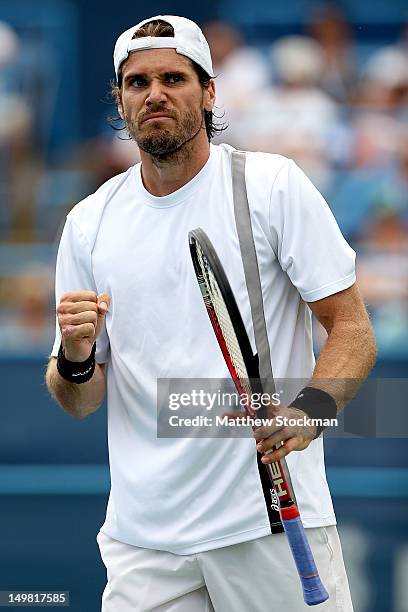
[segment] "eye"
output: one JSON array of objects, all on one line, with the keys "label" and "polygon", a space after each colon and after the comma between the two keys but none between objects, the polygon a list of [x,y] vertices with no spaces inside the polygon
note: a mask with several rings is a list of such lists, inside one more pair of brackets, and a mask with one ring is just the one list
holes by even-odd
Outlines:
[{"label": "eye", "polygon": [[147,83],[146,79],[142,77],[137,76],[133,78],[131,82],[131,85],[136,88],[141,88],[147,85]]},{"label": "eye", "polygon": [[183,75],[176,73],[168,73],[166,76],[166,81],[171,84],[174,84],[179,83],[184,81],[184,79]]}]

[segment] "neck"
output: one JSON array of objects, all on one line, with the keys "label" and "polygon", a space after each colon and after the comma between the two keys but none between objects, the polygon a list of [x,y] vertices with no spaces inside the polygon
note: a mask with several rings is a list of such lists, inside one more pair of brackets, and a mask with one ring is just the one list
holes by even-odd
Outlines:
[{"label": "neck", "polygon": [[210,151],[210,146],[206,135],[205,130],[195,138],[184,145],[181,149],[174,153],[162,158],[155,157],[141,150],[140,153],[142,164],[142,177],[143,183],[147,191],[155,196],[165,196],[170,194],[179,189],[190,181],[203,168],[209,157]]}]

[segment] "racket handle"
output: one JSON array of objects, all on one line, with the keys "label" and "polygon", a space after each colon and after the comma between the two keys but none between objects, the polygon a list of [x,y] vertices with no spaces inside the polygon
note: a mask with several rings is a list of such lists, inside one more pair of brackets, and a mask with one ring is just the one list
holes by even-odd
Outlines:
[{"label": "racket handle", "polygon": [[[282,521],[297,568],[298,573],[301,581],[305,603],[310,606],[320,604],[328,599],[329,595],[320,579],[316,565],[301,521],[296,506],[282,509]],[[299,516],[288,517],[295,514]],[[289,515],[285,520],[285,514]]]}]

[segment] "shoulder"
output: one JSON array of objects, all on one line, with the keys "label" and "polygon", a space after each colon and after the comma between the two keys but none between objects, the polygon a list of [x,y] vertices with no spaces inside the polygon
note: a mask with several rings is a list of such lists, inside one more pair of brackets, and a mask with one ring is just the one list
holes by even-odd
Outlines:
[{"label": "shoulder", "polygon": [[126,171],[113,177],[101,185],[97,190],[75,205],[71,210],[68,215],[71,220],[80,223],[89,220],[95,219],[114,196],[120,196],[120,191],[124,186],[133,174],[136,166],[132,166]]},{"label": "shoulder", "polygon": [[258,187],[257,191],[262,186],[263,193],[269,198],[276,183],[286,183],[285,179],[288,175],[291,167],[294,163],[291,159],[279,154],[274,154],[259,152],[246,152],[246,178],[249,190],[253,185],[253,188]]},{"label": "shoulder", "polygon": [[110,179],[100,186],[97,190],[75,205],[67,215],[67,221],[86,237],[87,241],[91,247],[95,241],[104,210],[112,200],[120,199],[129,182],[133,179],[136,166],[132,166],[126,171]]},{"label": "shoulder", "polygon": [[[258,209],[268,213],[271,209],[275,210],[281,208],[294,210],[306,207],[328,208],[327,204],[319,191],[300,167],[291,159],[279,154],[245,151],[246,158],[245,175],[248,198],[251,209]],[[237,149],[224,144],[218,146],[220,156],[231,166],[232,153]]]},{"label": "shoulder", "polygon": [[259,152],[247,152],[246,178],[249,197],[251,193],[259,199],[266,198],[270,206],[284,206],[295,210],[299,205],[310,206],[314,200],[319,207],[327,205],[322,195],[306,174],[297,164],[294,160],[278,154],[271,154]]},{"label": "shoulder", "polygon": [[[283,174],[285,169],[289,170],[290,166],[295,163],[291,159],[279,154],[249,151],[245,151],[246,161],[246,168],[245,172],[248,188],[252,185],[261,185],[264,193],[268,193],[268,188],[271,188],[279,174]],[[220,156],[226,159],[228,159],[231,164],[233,152],[237,150],[228,144],[222,144],[217,146],[220,152]]]}]

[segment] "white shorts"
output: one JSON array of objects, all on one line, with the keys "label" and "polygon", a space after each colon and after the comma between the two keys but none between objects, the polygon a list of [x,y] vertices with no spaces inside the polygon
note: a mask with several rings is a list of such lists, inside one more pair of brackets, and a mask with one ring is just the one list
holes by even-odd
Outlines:
[{"label": "white shorts", "polygon": [[[285,534],[277,534],[226,547],[191,555],[177,555],[168,552],[139,548],[114,540],[100,531],[97,538],[103,561],[107,569],[107,584],[102,597],[102,612],[280,612],[284,610],[291,612],[304,612],[311,609],[303,602],[301,587]],[[330,596],[328,601],[313,608],[317,612],[353,612],[352,604],[337,530],[335,526],[307,529],[307,534],[321,578]]]}]

